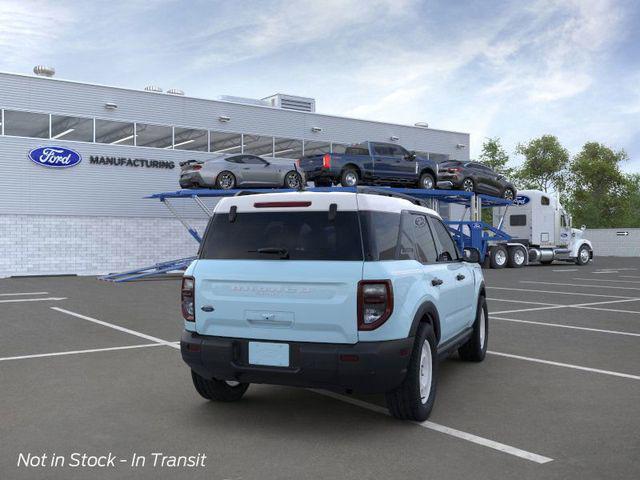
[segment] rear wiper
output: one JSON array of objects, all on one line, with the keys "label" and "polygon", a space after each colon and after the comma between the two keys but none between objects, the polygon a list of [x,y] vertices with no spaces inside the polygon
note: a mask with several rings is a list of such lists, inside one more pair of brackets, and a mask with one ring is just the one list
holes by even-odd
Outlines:
[{"label": "rear wiper", "polygon": [[284,248],[270,247],[260,248],[256,250],[251,250],[248,252],[252,253],[269,254],[273,254],[280,255],[280,259],[288,259],[290,258],[288,250]]}]

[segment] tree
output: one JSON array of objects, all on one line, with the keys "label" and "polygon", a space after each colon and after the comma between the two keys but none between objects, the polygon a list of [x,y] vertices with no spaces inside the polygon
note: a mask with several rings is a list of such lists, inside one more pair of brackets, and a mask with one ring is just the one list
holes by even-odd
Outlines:
[{"label": "tree", "polygon": [[524,163],[516,173],[521,187],[539,189],[547,192],[552,188],[557,191],[563,190],[565,186],[565,175],[569,160],[569,151],[563,147],[554,135],[544,135],[526,143],[517,145],[516,153],[525,156]]},{"label": "tree", "polygon": [[615,151],[605,145],[595,142],[588,142],[572,160],[569,169],[569,177],[568,206],[573,215],[576,224],[586,224],[593,227],[609,227],[626,226],[639,216],[634,212],[632,203],[637,201],[640,188],[640,182],[637,177],[625,175],[620,169],[620,163],[628,159],[627,155],[623,150]]},{"label": "tree", "polygon": [[482,148],[482,152],[479,157],[479,162],[491,168],[497,172],[508,177],[512,176],[514,172],[513,168],[507,166],[510,160],[509,156],[504,149],[502,145],[499,137],[491,137],[485,139]]}]

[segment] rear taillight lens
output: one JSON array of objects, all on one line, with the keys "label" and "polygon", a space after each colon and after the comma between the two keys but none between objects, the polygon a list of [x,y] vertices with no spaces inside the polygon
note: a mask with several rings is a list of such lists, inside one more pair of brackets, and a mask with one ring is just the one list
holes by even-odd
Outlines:
[{"label": "rear taillight lens", "polygon": [[457,173],[461,171],[461,168],[457,168],[457,167],[455,168],[451,168],[450,167],[449,172],[453,173]]},{"label": "rear taillight lens", "polygon": [[192,170],[200,170],[202,167],[202,165],[194,165],[192,168]]},{"label": "rear taillight lens", "polygon": [[327,153],[328,154],[324,154],[322,158],[323,160],[323,168],[330,168],[331,166],[331,155]]},{"label": "rear taillight lens", "polygon": [[301,164],[301,159],[296,159],[295,162],[296,165],[299,169]]},{"label": "rear taillight lens", "polygon": [[195,287],[195,281],[193,277],[183,277],[182,281],[181,292],[181,306],[182,314],[185,320],[190,321],[195,321],[195,307],[194,303]]},{"label": "rear taillight lens", "polygon": [[372,330],[377,328],[385,322],[390,316],[393,310],[393,294],[392,285],[390,280],[365,280],[358,283],[358,330]]}]

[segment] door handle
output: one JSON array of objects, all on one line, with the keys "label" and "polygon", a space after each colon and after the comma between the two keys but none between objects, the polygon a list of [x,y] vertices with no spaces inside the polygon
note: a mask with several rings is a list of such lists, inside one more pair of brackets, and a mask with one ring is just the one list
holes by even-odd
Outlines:
[{"label": "door handle", "polygon": [[201,307],[201,310],[205,312],[210,312],[214,311],[214,307],[209,305],[206,305]]},{"label": "door handle", "polygon": [[458,274],[456,277],[457,280],[460,281],[464,280],[466,278],[465,275],[461,274]]},{"label": "door handle", "polygon": [[432,278],[431,284],[434,286],[439,286],[443,284],[444,283],[443,280],[442,280],[438,278],[434,278],[433,280]]}]

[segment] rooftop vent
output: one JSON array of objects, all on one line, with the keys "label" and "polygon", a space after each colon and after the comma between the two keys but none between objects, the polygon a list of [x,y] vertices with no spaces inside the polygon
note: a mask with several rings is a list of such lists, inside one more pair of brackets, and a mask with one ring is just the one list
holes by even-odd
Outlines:
[{"label": "rooftop vent", "polygon": [[149,85],[144,88],[145,91],[152,92],[160,93],[164,90],[161,87],[152,85]]},{"label": "rooftop vent", "polygon": [[315,112],[315,99],[307,97],[302,97],[283,94],[276,94],[262,99],[266,101],[272,106],[284,109],[308,112]]},{"label": "rooftop vent", "polygon": [[179,89],[172,88],[172,89],[167,90],[167,94],[182,96],[186,95],[185,94],[185,92]]},{"label": "rooftop vent", "polygon": [[55,68],[42,65],[38,65],[33,68],[33,71],[35,75],[46,77],[53,77],[55,74]]}]

